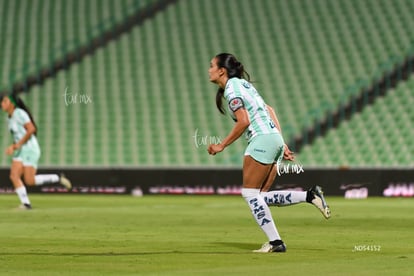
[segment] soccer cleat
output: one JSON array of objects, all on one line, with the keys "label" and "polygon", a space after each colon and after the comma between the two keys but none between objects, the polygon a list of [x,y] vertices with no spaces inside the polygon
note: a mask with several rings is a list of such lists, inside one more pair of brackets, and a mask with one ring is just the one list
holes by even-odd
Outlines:
[{"label": "soccer cleat", "polygon": [[31,204],[23,203],[25,204],[21,204],[18,208],[18,209],[23,210],[31,210],[32,208]]},{"label": "soccer cleat", "polygon": [[70,190],[72,187],[71,181],[67,178],[63,175],[65,174],[61,174],[60,177],[60,184],[64,186],[67,190]]},{"label": "soccer cleat", "polygon": [[318,186],[313,186],[312,188],[308,190],[307,201],[317,207],[326,219],[329,219],[331,215],[331,212],[329,207],[326,202],[325,198],[324,198],[322,189]]},{"label": "soccer cleat", "polygon": [[263,244],[261,248],[257,250],[253,250],[253,252],[258,253],[281,253],[286,252],[286,246],[282,241],[282,244],[277,245],[273,245],[268,242],[264,244]]}]

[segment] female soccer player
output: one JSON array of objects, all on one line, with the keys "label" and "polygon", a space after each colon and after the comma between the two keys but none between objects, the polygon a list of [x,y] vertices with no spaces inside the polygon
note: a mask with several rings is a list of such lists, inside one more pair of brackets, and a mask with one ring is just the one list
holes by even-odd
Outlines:
[{"label": "female soccer player", "polygon": [[6,148],[6,155],[13,155],[10,175],[10,179],[21,202],[20,208],[28,210],[32,208],[25,185],[32,186],[38,186],[46,184],[59,183],[68,189],[71,189],[71,183],[67,178],[62,175],[52,174],[40,174],[36,175],[37,164],[41,154],[40,148],[36,136],[37,128],[31,114],[23,102],[19,97],[13,95],[3,96],[1,103],[1,107],[8,115],[8,127],[13,137],[14,143]]},{"label": "female soccer player", "polygon": [[208,148],[209,154],[214,155],[222,151],[236,140],[244,133],[248,143],[245,153],[243,164],[243,184],[241,192],[243,197],[249,206],[256,221],[267,236],[269,241],[259,249],[253,252],[286,252],[286,247],[279,234],[274,222],[268,205],[288,205],[303,202],[308,202],[314,204],[326,218],[330,218],[330,211],[320,187],[315,186],[305,192],[291,191],[274,191],[268,192],[276,176],[277,166],[282,159],[294,160],[293,154],[285,144],[281,134],[281,127],[274,111],[270,106],[266,104],[253,85],[249,81],[249,74],[244,70],[244,66],[232,55],[227,53],[220,53],[210,61],[209,75],[210,81],[218,85],[218,90],[216,96],[216,104],[219,111],[224,115],[225,111],[222,102],[223,96],[226,100],[230,114],[236,124],[226,138],[219,144],[211,144]]}]

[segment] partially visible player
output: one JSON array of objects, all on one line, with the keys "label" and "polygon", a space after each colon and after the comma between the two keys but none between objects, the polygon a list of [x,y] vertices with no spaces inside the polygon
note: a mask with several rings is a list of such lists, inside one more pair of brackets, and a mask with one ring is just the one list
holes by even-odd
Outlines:
[{"label": "partially visible player", "polygon": [[218,85],[216,97],[216,104],[219,111],[224,114],[225,110],[222,103],[223,98],[225,98],[230,114],[235,122],[233,129],[219,144],[211,144],[208,148],[209,154],[214,155],[222,151],[244,134],[248,142],[243,161],[243,184],[241,192],[249,207],[256,221],[268,238],[268,242],[255,252],[265,253],[270,252],[286,252],[286,246],[280,236],[273,220],[269,205],[289,205],[302,202],[311,203],[317,207],[326,218],[330,218],[330,211],[320,187],[316,186],[305,192],[285,191],[268,191],[276,176],[277,166],[282,159],[293,160],[293,154],[288,148],[283,139],[279,122],[273,109],[265,103],[263,99],[249,80],[249,76],[244,69],[243,65],[232,55],[227,53],[217,54],[211,61],[208,72],[210,81]]},{"label": "partially visible player", "polygon": [[25,185],[32,186],[38,186],[48,184],[59,183],[68,189],[71,189],[71,183],[67,178],[62,175],[52,174],[36,174],[37,167],[41,152],[36,136],[37,128],[31,114],[21,99],[14,95],[3,95],[1,101],[1,107],[8,115],[8,127],[13,137],[13,143],[6,148],[6,155],[13,155],[10,173],[10,179],[21,202],[20,209],[32,209]]}]

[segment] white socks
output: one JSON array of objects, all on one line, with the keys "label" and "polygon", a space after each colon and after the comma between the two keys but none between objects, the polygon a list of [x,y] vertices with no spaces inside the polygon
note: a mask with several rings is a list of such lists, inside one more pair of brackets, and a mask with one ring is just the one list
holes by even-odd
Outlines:
[{"label": "white socks", "polygon": [[260,194],[260,189],[242,188],[241,193],[244,199],[245,199],[249,206],[256,221],[267,236],[270,241],[281,240],[280,236],[277,230],[272,217],[270,210],[268,206]]},{"label": "white socks", "polygon": [[[46,184],[50,184],[59,182],[60,181],[60,177],[56,174],[41,174],[35,176],[35,185],[38,186]],[[28,197],[27,191],[25,186],[23,185],[16,189],[15,190],[15,191],[19,198],[22,204],[25,204],[30,205],[30,201]]]},{"label": "white socks", "polygon": [[38,174],[40,175],[35,175],[35,185],[38,186],[46,184],[50,184],[59,182],[60,178],[57,174]]},{"label": "white socks", "polygon": [[24,186],[18,187],[20,188],[15,189],[15,191],[19,198],[22,204],[26,204],[30,205],[30,201],[28,197],[26,187]]},{"label": "white socks", "polygon": [[305,190],[304,192],[298,191],[272,191],[268,192],[261,192],[260,194],[263,198],[267,205],[272,206],[285,206],[299,203],[304,202],[306,202],[307,193]]}]

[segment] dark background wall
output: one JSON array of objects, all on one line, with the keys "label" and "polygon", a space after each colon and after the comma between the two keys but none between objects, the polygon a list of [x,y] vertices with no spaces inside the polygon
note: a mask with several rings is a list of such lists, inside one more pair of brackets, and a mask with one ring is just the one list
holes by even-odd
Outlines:
[{"label": "dark background wall", "polygon": [[[54,173],[58,171],[62,172],[73,181],[73,191],[68,192],[58,185],[52,185],[40,187],[30,187],[29,192],[50,193],[133,194],[137,195],[146,194],[239,194],[242,181],[241,169],[128,169],[114,168],[112,169],[66,169],[62,170],[52,169],[41,169],[38,173]],[[292,189],[305,190],[316,184],[322,186],[326,195],[334,195],[352,197],[381,196],[414,196],[414,170],[410,169],[308,169],[299,173],[291,172],[277,177],[273,189]],[[9,169],[0,169],[0,178],[5,180],[0,183],[0,193],[14,193],[11,183],[8,179]]]}]

